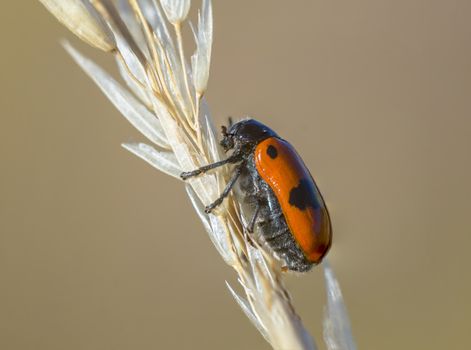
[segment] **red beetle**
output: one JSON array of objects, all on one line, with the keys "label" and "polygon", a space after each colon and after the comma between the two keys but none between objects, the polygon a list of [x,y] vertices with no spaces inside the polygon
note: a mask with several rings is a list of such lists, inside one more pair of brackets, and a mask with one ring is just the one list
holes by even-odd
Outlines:
[{"label": "red beetle", "polygon": [[243,196],[242,200],[250,207],[253,214],[247,229],[251,233],[257,225],[263,238],[273,250],[285,263],[289,270],[301,272],[307,271],[322,260],[331,246],[332,236],[331,222],[327,208],[313,178],[301,158],[290,144],[278,136],[272,129],[253,119],[239,121],[228,129],[222,126],[223,139],[221,143],[225,151],[233,150],[232,154],[226,159],[180,175],[184,179],[198,175],[207,171],[229,163],[236,164],[228,184],[218,199],[206,207],[207,214],[218,206],[230,192],[238,179]]}]

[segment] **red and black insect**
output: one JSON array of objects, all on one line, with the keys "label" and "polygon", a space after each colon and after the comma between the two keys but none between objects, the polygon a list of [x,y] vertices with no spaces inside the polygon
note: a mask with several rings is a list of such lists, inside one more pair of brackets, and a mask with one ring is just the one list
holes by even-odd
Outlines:
[{"label": "red and black insect", "polygon": [[249,119],[238,122],[228,128],[222,127],[223,138],[221,144],[225,151],[234,150],[227,159],[181,174],[183,179],[195,176],[226,164],[236,164],[228,184],[218,199],[206,207],[207,214],[218,206],[230,192],[238,180],[244,203],[250,207],[253,215],[247,228],[248,232],[253,232],[254,228],[258,227],[263,238],[278,256],[285,262],[288,269],[301,272],[308,271],[312,266],[321,262],[331,246],[332,234],[330,218],[326,206],[313,178],[301,158],[290,144],[281,138],[270,128],[255,120]]}]

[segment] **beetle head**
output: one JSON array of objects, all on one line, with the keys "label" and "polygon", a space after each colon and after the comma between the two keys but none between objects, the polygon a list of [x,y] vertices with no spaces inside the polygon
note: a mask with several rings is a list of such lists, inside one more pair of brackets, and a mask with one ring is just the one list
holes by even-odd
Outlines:
[{"label": "beetle head", "polygon": [[263,124],[253,119],[247,119],[233,124],[228,130],[226,126],[222,127],[223,138],[220,144],[226,152],[234,148],[243,148],[252,147],[267,138],[277,136],[275,132]]}]

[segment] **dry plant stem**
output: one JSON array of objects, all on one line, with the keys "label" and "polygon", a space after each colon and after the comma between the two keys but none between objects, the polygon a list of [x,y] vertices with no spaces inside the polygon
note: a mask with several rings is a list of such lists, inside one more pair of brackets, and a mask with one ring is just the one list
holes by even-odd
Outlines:
[{"label": "dry plant stem", "polygon": [[150,31],[149,25],[145,19],[143,14],[136,0],[130,0],[130,4],[132,7],[141,25],[141,27],[145,35],[146,41],[151,53],[153,60],[149,63],[148,68],[153,74],[151,75],[155,76],[156,81],[158,82],[159,90],[168,100],[168,103],[172,104],[172,107],[176,108],[172,100],[168,98],[170,96],[169,92],[166,86],[161,80],[162,73],[154,73],[155,71],[162,72],[162,68],[158,56],[154,39]]},{"label": "dry plant stem", "polygon": [[[191,59],[191,65],[187,65],[183,45],[182,27],[185,23],[191,0],[161,0],[160,5],[154,0],[40,0],[64,23],[75,23],[68,27],[87,43],[115,54],[122,79],[125,83],[124,87],[96,64],[82,55],[67,43],[63,45],[74,59],[95,82],[116,107],[152,144],[139,142],[124,144],[125,148],[157,169],[180,180],[180,173],[220,160],[223,153],[219,145],[204,97],[207,86],[212,42],[212,9],[210,0],[202,0],[202,10],[198,17],[198,27],[195,33],[196,50]],[[187,181],[185,187],[189,197],[212,242],[226,263],[233,267],[236,272],[245,297],[239,296],[228,284],[228,288],[243,311],[274,349],[305,350],[316,349],[315,343],[296,314],[284,285],[280,265],[264,247],[249,239],[243,231],[248,224],[241,204],[231,194],[213,214],[206,214],[204,208],[219,196],[229,174],[227,166],[216,171]],[[328,301],[324,333],[328,350],[355,349],[344,305],[332,270],[328,266],[325,271]],[[173,37],[168,30],[168,24],[174,27]],[[94,13],[84,13],[84,9],[93,9]],[[84,5],[77,13],[77,4]],[[86,17],[87,21],[79,22]]]},{"label": "dry plant stem", "polygon": [[[196,115],[195,119],[194,128],[196,129],[197,133],[197,142],[200,147],[201,150],[202,148],[202,135],[201,131],[199,118]],[[196,98],[196,110],[199,111],[200,99],[203,97],[199,95],[197,95]]]},{"label": "dry plant stem", "polygon": [[192,109],[195,123],[193,128],[198,131],[199,127],[196,127],[198,119],[198,114],[193,102],[190,90],[187,71],[185,58],[184,53],[182,33],[181,23],[177,22],[174,26],[175,30],[180,60],[182,67],[182,71],[184,78],[184,80],[187,96],[190,102]]}]

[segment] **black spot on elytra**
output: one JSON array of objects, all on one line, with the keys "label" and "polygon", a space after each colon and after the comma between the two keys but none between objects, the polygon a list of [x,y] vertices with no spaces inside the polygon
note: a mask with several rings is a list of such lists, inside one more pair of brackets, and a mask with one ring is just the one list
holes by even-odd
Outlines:
[{"label": "black spot on elytra", "polygon": [[278,156],[278,152],[276,148],[276,147],[272,146],[274,145],[269,145],[267,149],[267,153],[270,157],[270,158],[274,159]]},{"label": "black spot on elytra", "polygon": [[317,200],[316,193],[311,182],[305,179],[301,179],[297,187],[292,188],[290,192],[289,204],[296,207],[301,210],[305,210],[306,208],[310,207],[317,210],[320,206]]}]

